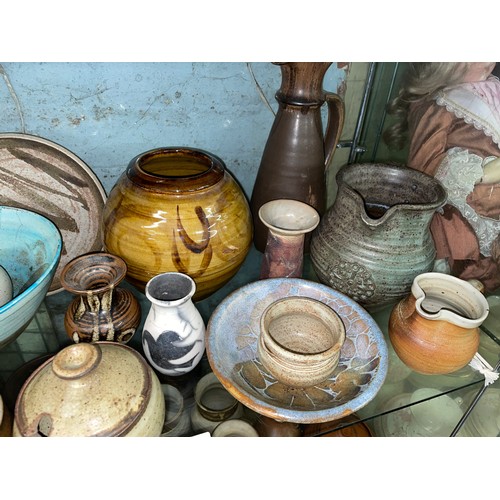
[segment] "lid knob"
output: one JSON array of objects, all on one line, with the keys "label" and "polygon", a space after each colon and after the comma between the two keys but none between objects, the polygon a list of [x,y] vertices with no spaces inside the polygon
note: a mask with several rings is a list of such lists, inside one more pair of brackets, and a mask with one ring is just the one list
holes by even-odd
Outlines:
[{"label": "lid knob", "polygon": [[76,379],[85,375],[95,368],[99,363],[102,356],[102,352],[99,345],[88,343],[79,343],[64,349],[55,355],[52,365],[52,369],[56,376],[63,379]]}]

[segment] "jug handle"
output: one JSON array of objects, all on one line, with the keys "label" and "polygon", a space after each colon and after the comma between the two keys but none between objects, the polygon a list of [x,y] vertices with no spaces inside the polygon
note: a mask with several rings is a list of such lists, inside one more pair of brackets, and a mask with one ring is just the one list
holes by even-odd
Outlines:
[{"label": "jug handle", "polygon": [[328,118],[325,136],[325,170],[331,162],[341,135],[343,129],[345,114],[345,107],[344,102],[338,94],[331,92],[326,92],[325,97],[328,108]]},{"label": "jug handle", "polygon": [[485,295],[485,287],[483,283],[480,280],[476,279],[467,279],[466,281],[468,282],[478,290],[484,295]]}]

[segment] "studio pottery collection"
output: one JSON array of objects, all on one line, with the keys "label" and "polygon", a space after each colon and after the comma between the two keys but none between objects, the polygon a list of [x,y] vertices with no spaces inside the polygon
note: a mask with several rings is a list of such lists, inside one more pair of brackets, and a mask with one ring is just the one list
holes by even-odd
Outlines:
[{"label": "studio pottery collection", "polygon": [[[0,135],[0,154],[15,167],[24,161],[29,171],[40,171],[39,155],[52,156],[55,170],[40,176],[40,206],[33,205],[33,190],[17,203],[3,196],[0,216],[0,350],[21,335],[46,295],[64,292],[69,296],[63,322],[69,344],[50,355],[21,385],[12,415],[13,436],[182,436],[207,433],[214,437],[274,435],[311,435],[314,429],[328,429],[328,435],[350,435],[334,432],[331,421],[357,423],[356,413],[375,398],[388,374],[388,339],[407,369],[423,374],[447,374],[467,366],[478,349],[478,328],[489,312],[484,295],[468,282],[431,272],[436,254],[429,229],[433,214],[447,202],[444,186],[430,176],[402,166],[362,163],[343,166],[337,174],[338,194],[332,206],[326,207],[326,174],[342,131],[345,110],[341,96],[323,90],[323,78],[332,63],[278,63],[283,81],[276,95],[278,110],[263,151],[250,201],[223,159],[209,151],[193,147],[165,145],[141,152],[129,161],[107,197],[91,169],[69,151],[47,140],[22,134]],[[256,280],[237,287],[234,280],[254,246],[259,258]],[[232,290],[215,303],[206,322],[198,305],[230,284]],[[387,339],[371,314],[393,303]],[[303,278],[305,258],[309,259],[317,280]],[[88,222],[70,198],[90,217],[95,211],[100,225]],[[329,122],[323,134],[321,110],[325,104]],[[63,183],[75,196],[57,193]],[[22,153],[23,146],[33,152],[29,156]],[[298,427],[312,425],[306,433]],[[52,208],[59,203],[56,217]]]}]

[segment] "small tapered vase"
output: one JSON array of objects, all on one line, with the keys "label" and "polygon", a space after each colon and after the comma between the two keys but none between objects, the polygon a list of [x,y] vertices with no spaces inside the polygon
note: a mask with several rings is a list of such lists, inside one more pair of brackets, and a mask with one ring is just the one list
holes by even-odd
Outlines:
[{"label": "small tapered vase", "polygon": [[259,210],[259,218],[268,229],[267,241],[261,265],[260,279],[271,278],[302,277],[305,236],[316,228],[320,220],[320,216],[317,210],[308,204],[296,200],[282,199],[268,201]]}]

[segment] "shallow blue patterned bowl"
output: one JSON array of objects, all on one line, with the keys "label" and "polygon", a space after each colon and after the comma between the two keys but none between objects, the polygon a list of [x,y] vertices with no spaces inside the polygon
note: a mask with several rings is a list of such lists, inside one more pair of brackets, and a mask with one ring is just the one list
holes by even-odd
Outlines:
[{"label": "shallow blue patterned bowl", "polygon": [[28,210],[6,206],[0,206],[0,262],[12,280],[13,290],[13,298],[0,308],[0,349],[14,340],[22,333],[34,316],[49,288],[59,262],[62,250],[62,239],[60,231],[54,223],[44,216]]},{"label": "shallow blue patterned bowl", "polygon": [[[256,412],[275,420],[306,424],[326,422],[346,417],[364,406],[374,398],[384,383],[388,368],[388,349],[382,332],[370,314],[351,298],[325,285],[299,278],[272,278],[261,280],[245,285],[226,297],[214,311],[207,324],[206,348],[208,360],[214,373],[228,391],[243,404]],[[341,350],[338,366],[328,379],[314,386],[305,388],[292,388],[280,382],[268,372],[259,359],[257,346],[260,333],[260,319],[267,306],[280,299],[291,296],[311,297],[328,305],[338,314],[345,326],[346,338]]]}]

